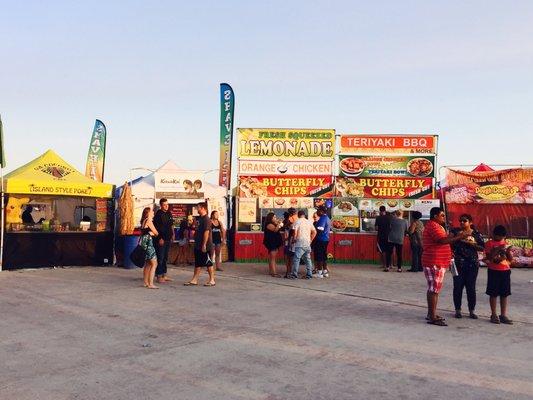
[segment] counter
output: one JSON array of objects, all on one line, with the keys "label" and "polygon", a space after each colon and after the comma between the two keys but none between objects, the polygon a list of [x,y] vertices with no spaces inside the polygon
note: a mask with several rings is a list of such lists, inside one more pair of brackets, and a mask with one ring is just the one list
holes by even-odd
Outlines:
[{"label": "counter", "polygon": [[26,231],[5,232],[3,262],[3,269],[36,268],[58,266],[85,266],[111,264],[113,260],[113,232],[75,231],[51,232]]}]

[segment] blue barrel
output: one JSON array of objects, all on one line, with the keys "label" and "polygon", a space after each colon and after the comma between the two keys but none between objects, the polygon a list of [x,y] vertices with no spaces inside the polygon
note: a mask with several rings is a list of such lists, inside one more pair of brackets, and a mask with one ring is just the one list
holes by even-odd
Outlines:
[{"label": "blue barrel", "polygon": [[139,240],[139,235],[124,235],[123,238],[124,242],[123,243],[123,266],[128,269],[133,269],[138,267],[130,260],[130,255],[133,251],[137,245]]}]

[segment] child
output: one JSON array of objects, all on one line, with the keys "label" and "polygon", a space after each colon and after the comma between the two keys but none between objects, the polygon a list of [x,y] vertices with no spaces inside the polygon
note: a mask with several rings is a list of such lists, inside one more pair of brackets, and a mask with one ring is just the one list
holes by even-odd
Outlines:
[{"label": "child", "polygon": [[[491,317],[490,322],[497,324],[503,323],[508,324],[514,323],[507,316],[507,307],[508,303],[507,298],[511,293],[511,283],[510,279],[511,273],[510,264],[512,260],[512,256],[510,252],[510,247],[506,249],[506,245],[505,238],[507,233],[504,226],[499,225],[494,228],[492,238],[485,244],[485,253],[488,269],[488,277],[486,294],[490,296]],[[498,295],[500,298],[501,315],[498,317],[496,310]]]}]

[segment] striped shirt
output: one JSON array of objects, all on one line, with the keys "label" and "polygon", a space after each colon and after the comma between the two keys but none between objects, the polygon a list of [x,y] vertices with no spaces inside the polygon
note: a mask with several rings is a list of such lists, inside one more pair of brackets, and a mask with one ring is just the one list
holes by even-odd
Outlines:
[{"label": "striped shirt", "polygon": [[452,257],[451,245],[447,244],[442,244],[438,242],[439,240],[447,237],[448,236],[445,229],[441,225],[431,219],[426,225],[423,234],[422,243],[423,241],[422,266],[427,267],[436,266],[442,268],[448,268]]}]

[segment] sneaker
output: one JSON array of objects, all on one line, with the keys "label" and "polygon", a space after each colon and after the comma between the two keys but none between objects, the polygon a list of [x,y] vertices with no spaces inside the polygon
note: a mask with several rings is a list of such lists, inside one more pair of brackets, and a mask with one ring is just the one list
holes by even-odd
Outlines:
[{"label": "sneaker", "polygon": [[478,319],[478,316],[473,312],[475,311],[470,311],[469,313],[469,317],[472,319]]},{"label": "sneaker", "polygon": [[314,277],[311,275],[307,275],[306,274],[305,279],[311,279]]},{"label": "sneaker", "polygon": [[455,313],[455,318],[459,318],[458,319],[462,318],[462,314],[460,310],[456,310]]},{"label": "sneaker", "polygon": [[322,274],[323,277],[325,278],[329,278],[329,272],[328,270],[324,270]]},{"label": "sneaker", "polygon": [[315,278],[320,278],[320,279],[324,277],[323,275],[323,271],[322,270],[318,270],[316,275]]},{"label": "sneaker", "polygon": [[318,270],[314,269],[312,272],[312,274],[313,276],[318,274],[320,272]]},{"label": "sneaker", "polygon": [[498,316],[496,315],[491,315],[490,320],[490,322],[496,324],[500,324],[500,320]]}]

